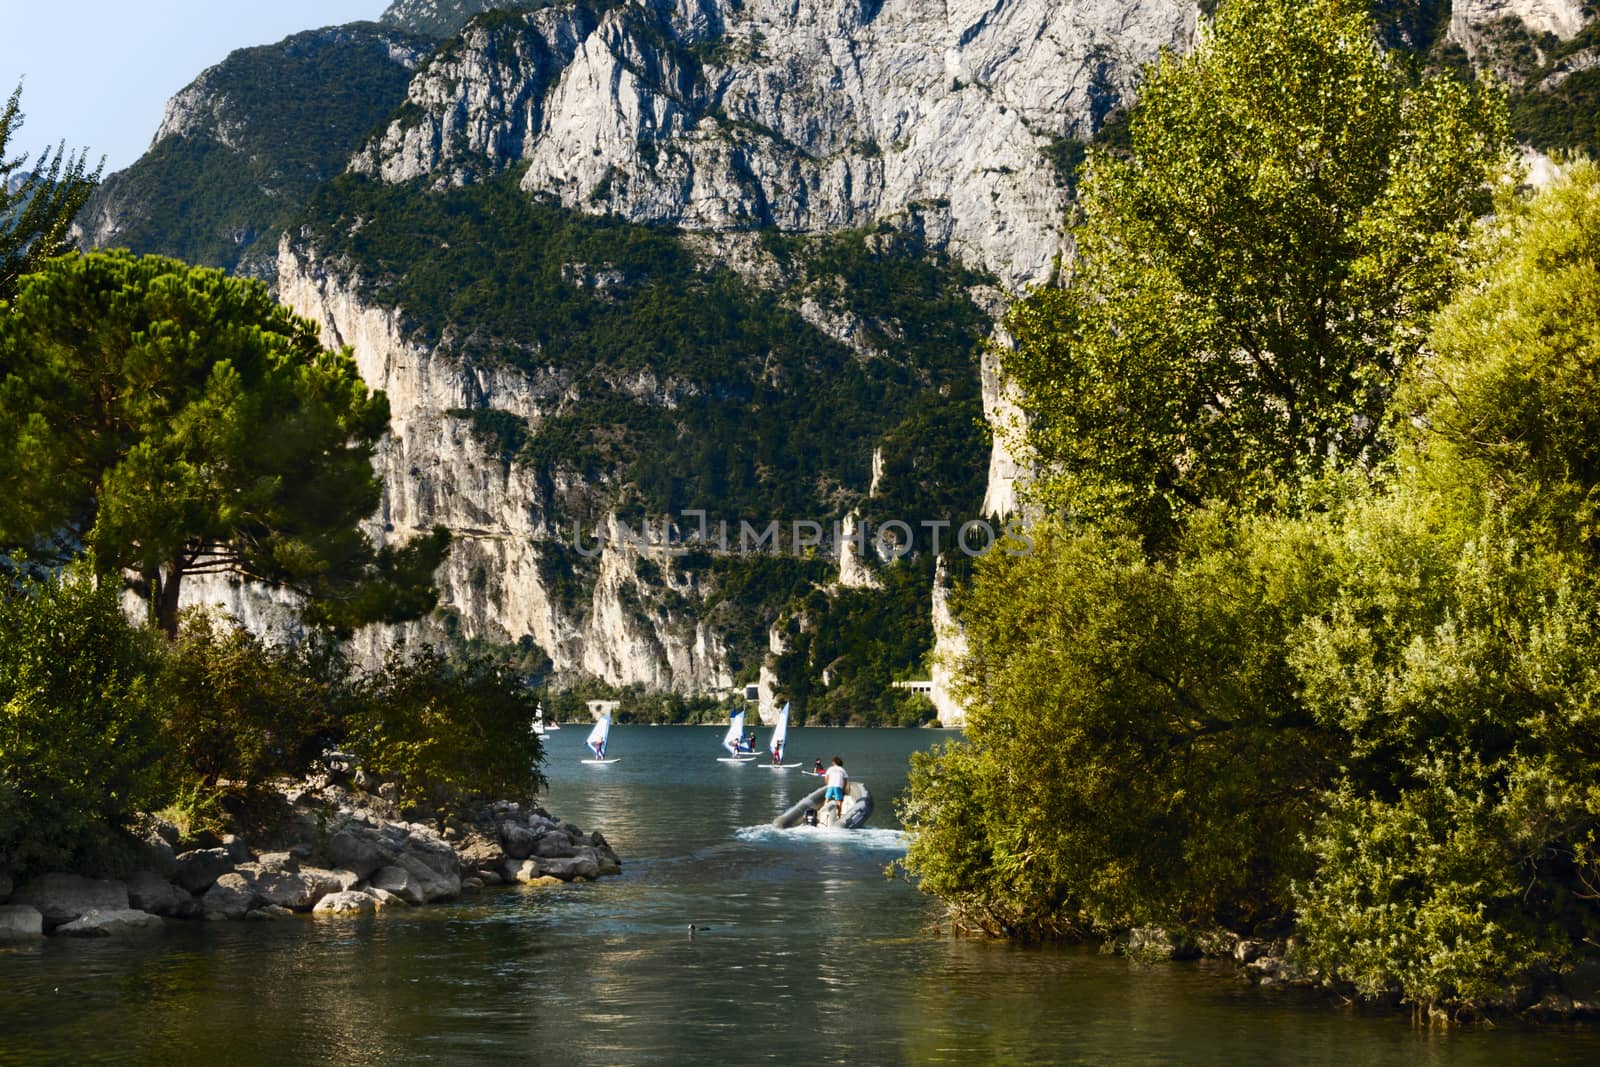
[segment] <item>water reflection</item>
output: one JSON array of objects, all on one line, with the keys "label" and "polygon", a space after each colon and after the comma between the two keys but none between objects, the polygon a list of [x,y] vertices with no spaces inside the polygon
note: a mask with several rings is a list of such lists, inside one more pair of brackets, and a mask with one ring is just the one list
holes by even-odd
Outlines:
[{"label": "water reflection", "polygon": [[906,754],[941,735],[898,731],[806,731],[790,749],[806,760],[839,752],[879,800],[869,831],[774,830],[769,819],[813,787],[815,778],[715,763],[716,729],[618,727],[611,742],[624,761],[601,769],[579,766],[583,730],[553,734],[550,809],[582,826],[602,829],[624,857],[624,877],[551,890],[512,890],[456,907],[424,909],[359,921],[185,924],[146,942],[54,942],[0,953],[0,1063],[89,1062],[227,1063],[227,1067],[283,1062],[657,1064],[848,1062],[855,1064],[1236,1063],[1579,1063],[1600,1061],[1600,1043],[1590,1031],[1414,1031],[1401,1019],[1341,1012],[1315,999],[1271,996],[1193,964],[1145,971],[1082,947],[1031,950],[930,936],[928,902],[882,869],[904,845],[889,801],[903,783]]}]

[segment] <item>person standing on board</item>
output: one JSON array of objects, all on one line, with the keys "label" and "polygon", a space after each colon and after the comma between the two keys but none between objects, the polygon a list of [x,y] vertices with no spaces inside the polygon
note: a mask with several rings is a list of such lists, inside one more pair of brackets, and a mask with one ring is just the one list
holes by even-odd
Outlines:
[{"label": "person standing on board", "polygon": [[832,765],[826,769],[824,804],[831,803],[836,804],[836,814],[842,817],[842,804],[848,784],[848,778],[841,756],[835,755],[832,760]]}]

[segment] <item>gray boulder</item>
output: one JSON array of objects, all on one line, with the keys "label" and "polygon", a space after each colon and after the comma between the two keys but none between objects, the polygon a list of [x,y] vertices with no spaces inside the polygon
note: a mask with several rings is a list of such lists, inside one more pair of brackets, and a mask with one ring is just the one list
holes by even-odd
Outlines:
[{"label": "gray boulder", "polygon": [[203,893],[223,875],[234,869],[235,861],[225,848],[194,849],[176,856],[177,867],[171,879],[180,887],[192,893]]},{"label": "gray boulder", "polygon": [[436,835],[413,832],[405,838],[405,855],[413,857],[438,875],[446,877],[454,876],[460,878],[460,860],[453,846]]},{"label": "gray boulder", "polygon": [[408,904],[402,897],[383,889],[369,886],[365,891],[367,895],[371,896],[378,908],[393,907],[404,907]]},{"label": "gray boulder", "polygon": [[508,858],[503,867],[501,873],[506,882],[516,884],[528,884],[542,877],[539,867],[539,861],[535,859],[517,860]]},{"label": "gray boulder", "polygon": [[540,838],[527,828],[508,820],[501,823],[499,834],[501,846],[506,856],[515,859],[523,859],[532,855],[539,842]]},{"label": "gray boulder", "polygon": [[579,849],[579,856],[587,856],[593,859],[596,865],[597,875],[602,877],[620,875],[621,869],[620,863],[609,849],[603,850],[585,846]]},{"label": "gray boulder", "polygon": [[172,845],[159,833],[151,831],[144,839],[140,847],[143,864],[164,878],[171,878],[175,873],[177,868],[176,853]]},{"label": "gray boulder", "polygon": [[341,876],[349,872],[336,873],[313,868],[307,868],[293,872],[275,871],[258,875],[255,882],[256,892],[266,903],[298,911],[309,911],[319,900],[328,895],[344,891],[352,887],[358,879],[351,880]]},{"label": "gray boulder", "polygon": [[352,916],[374,913],[376,905],[374,898],[363,892],[346,891],[323,897],[314,907],[313,914],[317,916]]},{"label": "gray boulder", "polygon": [[272,904],[265,904],[246,913],[245,918],[249,920],[267,920],[289,918],[293,916],[294,912],[287,908]]},{"label": "gray boulder", "polygon": [[390,893],[409,904],[422,904],[427,900],[421,884],[406,867],[392,865],[380,869],[372,875],[369,881],[369,888]]},{"label": "gray boulder", "polygon": [[243,837],[229,834],[223,836],[221,840],[221,846],[230,856],[236,865],[251,862],[251,855],[248,844]]},{"label": "gray boulder", "polygon": [[178,917],[192,912],[196,904],[191,894],[168,881],[153,871],[139,871],[127,880],[127,889],[129,904],[134,909],[159,916]]},{"label": "gray boulder", "polygon": [[164,926],[164,921],[159,917],[144,911],[124,908],[111,910],[91,910],[71,922],[58,927],[54,932],[60,936],[85,937],[109,937],[156,930]]},{"label": "gray boulder", "polygon": [[292,873],[300,870],[300,860],[296,855],[288,851],[263,853],[255,860],[254,865],[258,872],[263,874]]},{"label": "gray boulder", "polygon": [[[461,880],[457,870],[442,872],[430,864],[428,860],[437,858],[424,853],[407,852],[398,857],[396,864],[408,871],[419,885],[426,901],[456,897],[461,892]],[[449,859],[454,863],[453,851]]]},{"label": "gray boulder", "polygon": [[555,858],[572,857],[577,855],[577,848],[569,837],[564,833],[557,831],[547,833],[540,837],[534,854],[541,858]]},{"label": "gray boulder", "polygon": [[255,887],[255,878],[248,872],[230,871],[217,879],[206,892],[200,901],[206,919],[231,919],[243,917],[250,909],[263,902]]},{"label": "gray boulder", "polygon": [[535,861],[539,875],[552,876],[568,882],[578,878],[593,880],[600,876],[599,866],[593,855],[564,857],[542,858]]},{"label": "gray boulder", "polygon": [[335,866],[353,871],[362,878],[368,877],[376,870],[391,863],[394,854],[392,849],[373,836],[370,831],[347,828],[332,835],[327,842],[328,857]]},{"label": "gray boulder", "polygon": [[40,911],[34,907],[22,905],[0,905],[0,943],[12,941],[43,937],[43,917]]},{"label": "gray boulder", "polygon": [[92,879],[70,874],[45,874],[33,879],[15,891],[9,901],[15,905],[29,905],[40,910],[46,928],[50,929],[75,920],[91,910],[114,911],[128,909],[129,901],[126,885],[120,881]]}]

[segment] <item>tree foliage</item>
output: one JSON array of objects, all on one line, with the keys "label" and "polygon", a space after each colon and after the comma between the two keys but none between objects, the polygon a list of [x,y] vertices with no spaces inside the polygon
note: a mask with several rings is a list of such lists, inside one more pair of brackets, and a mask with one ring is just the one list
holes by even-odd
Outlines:
[{"label": "tree foliage", "polygon": [[1352,758],[1311,841],[1321,864],[1299,894],[1308,948],[1329,970],[1368,992],[1396,987],[1418,1002],[1459,1003],[1506,997],[1531,974],[1567,963],[1600,933],[1600,880],[1595,847],[1600,825],[1600,584],[1593,504],[1600,477],[1594,450],[1593,404],[1600,353],[1600,171],[1587,162],[1574,167],[1560,184],[1525,204],[1507,203],[1476,249],[1477,269],[1433,329],[1431,359],[1418,367],[1403,397],[1419,416],[1397,486],[1351,512],[1341,532],[1349,577],[1334,608],[1307,625],[1293,654],[1312,713],[1347,734]]},{"label": "tree foliage", "polygon": [[11,297],[21,276],[37,269],[47,259],[68,249],[68,232],[72,221],[95,187],[103,168],[103,162],[91,172],[87,168],[87,152],[67,155],[63,144],[47,152],[14,184],[17,173],[27,166],[28,154],[8,158],[13,136],[23,124],[20,84],[0,112],[0,302]]},{"label": "tree foliage", "polygon": [[367,680],[347,723],[347,745],[370,771],[399,783],[406,799],[436,806],[488,798],[530,799],[544,784],[542,741],[532,730],[537,700],[519,679],[489,657],[468,657],[453,662],[434,650],[410,654],[398,649],[387,659],[382,670]]},{"label": "tree foliage", "polygon": [[316,641],[289,648],[274,648],[235,624],[203,611],[186,612],[177,638],[165,658],[160,682],[166,695],[163,725],[164,756],[177,784],[214,792],[222,781],[248,791],[277,776],[303,777],[324,751],[341,738],[352,685],[349,668],[337,653]]},{"label": "tree foliage", "polygon": [[1224,4],[1190,56],[1165,56],[1147,71],[1131,116],[1131,159],[1092,149],[1086,166],[1073,256],[1061,287],[1045,288],[1013,309],[1007,323],[1017,342],[1005,365],[1026,392],[1030,421],[1026,442],[1056,477],[1052,499],[1081,515],[1125,515],[1158,541],[1185,512],[1210,499],[1260,507],[1320,470],[1368,464],[1383,454],[1384,414],[1396,374],[1415,356],[1428,314],[1448,292],[1454,250],[1483,204],[1480,190],[1506,159],[1507,139],[1503,101],[1444,76],[1417,83],[1379,48],[1362,6],[1350,0],[1239,0]]},{"label": "tree foliage", "polygon": [[132,572],[162,629],[175,634],[182,580],[193,573],[227,572],[297,590],[310,598],[309,617],[341,627],[415,617],[435,602],[430,578],[448,543],[442,531],[402,549],[376,549],[357,525],[376,509],[380,489],[370,462],[376,442],[387,426],[387,401],[365,389],[349,353],[324,350],[313,324],[289,314],[261,286],[167,259],[116,252],[60,257],[24,279],[12,304],[0,308],[0,538],[9,543],[89,548],[102,575]]},{"label": "tree foliage", "polygon": [[20,876],[60,868],[82,857],[106,857],[137,818],[162,796],[157,754],[164,704],[154,680],[160,653],[148,634],[131,627],[121,612],[115,587],[98,584],[81,570],[50,579],[27,579],[10,572],[0,602],[0,869]]},{"label": "tree foliage", "polygon": [[1199,509],[1155,557],[1127,532],[1087,524],[1040,539],[1035,558],[985,563],[967,597],[969,741],[917,762],[903,817],[916,834],[907,867],[977,927],[1018,937],[1085,929],[1113,935],[1137,923],[1252,925],[1292,920],[1307,963],[1362,993],[1455,1010],[1527,1003],[1600,938],[1600,550],[1594,534],[1594,369],[1600,365],[1600,169],[1580,163],[1555,187],[1523,203],[1507,199],[1470,248],[1464,285],[1434,319],[1424,357],[1409,369],[1395,399],[1400,447],[1385,482],[1326,474],[1299,489],[1315,506],[1296,516]]},{"label": "tree foliage", "polygon": [[1031,555],[988,557],[960,606],[971,650],[963,665],[961,695],[968,709],[966,743],[917,759],[901,817],[914,836],[905,865],[927,889],[954,903],[960,920],[990,932],[1031,939],[1072,931],[1109,933],[1143,923],[1252,925],[1280,921],[1292,911],[1290,881],[1306,869],[1299,841],[1336,748],[1332,737],[1295,698],[1295,678],[1285,655],[1286,639],[1300,617],[1327,596],[1317,545],[1304,528],[1288,525],[1237,530],[1207,515],[1168,560],[1150,561],[1132,535],[1092,529],[1037,531]]}]

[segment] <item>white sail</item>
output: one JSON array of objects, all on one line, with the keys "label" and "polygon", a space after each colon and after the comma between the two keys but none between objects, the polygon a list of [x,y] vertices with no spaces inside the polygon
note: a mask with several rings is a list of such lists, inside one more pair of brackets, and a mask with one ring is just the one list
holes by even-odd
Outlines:
[{"label": "white sail", "polygon": [[597,722],[586,740],[586,744],[594,753],[596,759],[603,759],[605,754],[605,748],[611,724],[611,718],[609,714],[604,714]]},{"label": "white sail", "polygon": [[729,728],[722,741],[723,747],[729,751],[730,755],[736,756],[740,754],[744,733],[745,711],[738,711],[731,714]]},{"label": "white sail", "polygon": [[784,706],[779,711],[776,724],[769,745],[769,750],[773,763],[782,763],[786,743],[790,705],[786,702]]},{"label": "white sail", "polygon": [[546,732],[546,726],[544,722],[543,714],[542,701],[536,705],[536,712],[533,723],[531,728],[534,733],[542,735]]}]

